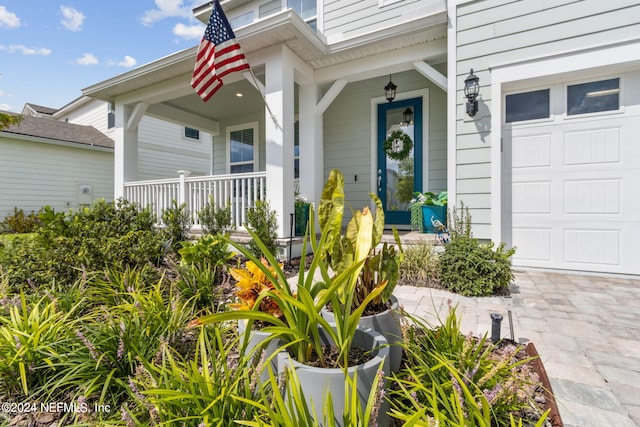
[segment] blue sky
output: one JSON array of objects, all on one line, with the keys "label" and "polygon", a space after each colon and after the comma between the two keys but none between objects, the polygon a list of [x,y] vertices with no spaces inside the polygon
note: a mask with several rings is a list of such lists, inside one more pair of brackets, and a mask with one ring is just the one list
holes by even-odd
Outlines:
[{"label": "blue sky", "polygon": [[207,0],[113,0],[107,1],[85,0],[0,0],[0,110],[20,112],[26,102],[54,108],[60,108],[80,96],[82,89],[172,53],[197,45],[202,37],[205,26],[193,17],[192,9],[207,2]]}]

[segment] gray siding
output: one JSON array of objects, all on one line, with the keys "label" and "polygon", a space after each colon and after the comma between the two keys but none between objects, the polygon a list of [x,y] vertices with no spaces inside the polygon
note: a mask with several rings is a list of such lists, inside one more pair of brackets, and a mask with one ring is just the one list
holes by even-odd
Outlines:
[{"label": "gray siding", "polygon": [[191,171],[193,175],[208,175],[211,171],[211,135],[200,131],[200,141],[184,137],[184,127],[176,124],[148,117],[144,117],[141,121],[138,132],[139,144],[138,180],[159,179],[177,177],[177,170],[186,170]]},{"label": "gray siding", "polygon": [[[493,131],[500,135],[500,129],[491,130],[491,67],[592,48],[636,38],[640,32],[640,4],[635,0],[618,0],[611,2],[596,0],[523,0],[517,1],[485,0],[472,2],[459,6],[457,10],[457,69],[458,104],[456,112],[457,176],[456,188],[458,199],[470,207],[476,237],[489,238],[491,233],[490,218],[491,208],[500,210],[500,206],[491,206],[490,146],[500,137],[493,137]],[[479,111],[474,121],[465,114],[463,82],[472,67],[480,79]]]},{"label": "gray siding", "polygon": [[[370,205],[369,193],[372,187],[371,166],[371,121],[370,100],[383,94],[382,88],[388,81],[386,77],[372,79],[348,84],[324,115],[324,134],[325,178],[331,169],[340,169],[345,177],[345,189],[347,201],[356,209]],[[446,137],[446,94],[417,72],[410,71],[393,75],[393,80],[398,86],[398,92],[429,88],[429,114],[428,133],[429,155],[428,176],[429,188],[424,190],[440,191],[446,189],[447,162]]]},{"label": "gray siding", "polygon": [[72,147],[4,138],[0,138],[0,219],[2,219],[16,207],[23,210],[27,213],[38,210],[45,205],[50,205],[57,211],[65,211],[71,208],[77,208],[80,204],[84,204],[88,201],[81,198],[78,187],[82,184],[90,186],[91,190],[90,198],[94,200],[100,198],[113,200],[113,153]]},{"label": "gray siding", "polygon": [[381,6],[381,0],[353,0],[349,1],[339,0],[326,0],[324,4],[323,27],[323,33],[330,40],[336,40],[345,39],[379,30],[383,28],[405,22],[420,16],[445,10],[445,2],[434,0],[402,0],[394,2],[388,1],[386,5]]}]

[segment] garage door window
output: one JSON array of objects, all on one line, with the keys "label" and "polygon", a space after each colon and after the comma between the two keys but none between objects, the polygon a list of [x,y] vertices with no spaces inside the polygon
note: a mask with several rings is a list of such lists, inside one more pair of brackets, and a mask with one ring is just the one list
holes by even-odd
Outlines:
[{"label": "garage door window", "polygon": [[606,111],[614,111],[619,109],[619,78],[611,79],[593,82],[571,85],[567,86],[567,109],[568,115],[574,115]]},{"label": "garage door window", "polygon": [[506,96],[506,123],[530,120],[542,119],[550,117],[550,89],[533,91],[509,95]]}]

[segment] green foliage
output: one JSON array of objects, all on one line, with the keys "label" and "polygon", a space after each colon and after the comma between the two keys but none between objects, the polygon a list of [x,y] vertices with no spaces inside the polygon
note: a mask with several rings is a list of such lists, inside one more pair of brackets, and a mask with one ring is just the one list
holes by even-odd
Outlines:
[{"label": "green foliage", "polygon": [[[193,312],[191,301],[181,299],[179,295],[168,289],[160,281],[155,284],[131,283],[117,284],[113,291],[103,286],[101,291],[108,294],[101,298],[104,301],[121,301],[116,305],[101,305],[94,308],[85,316],[85,321],[73,328],[78,346],[73,357],[65,363],[61,373],[63,378],[53,386],[74,388],[75,392],[93,400],[117,408],[125,401],[133,397],[129,384],[129,378],[135,374],[145,361],[150,361],[159,356],[164,345],[172,346],[185,355],[192,351],[194,338],[190,332],[184,329]],[[117,289],[128,288],[128,292],[122,295]]]},{"label": "green foliage", "polygon": [[516,249],[507,249],[505,244],[501,243],[494,249],[493,243],[481,244],[477,239],[461,236],[451,240],[446,246],[444,253],[440,255],[440,277],[442,285],[451,291],[466,296],[487,296],[507,292],[510,282],[514,279],[510,259]]},{"label": "green foliage", "polygon": [[389,395],[393,417],[410,425],[454,427],[471,426],[485,427],[514,425],[515,419],[527,418],[540,419],[537,425],[541,425],[547,414],[540,415],[540,411],[528,398],[539,384],[537,375],[531,371],[528,358],[519,359],[514,356],[520,349],[512,345],[497,347],[487,341],[485,337],[478,339],[461,335],[455,308],[451,308],[448,315],[436,328],[421,319],[414,318],[405,338],[406,365],[404,369],[392,378],[392,391]]},{"label": "green foliage", "polygon": [[42,297],[33,303],[22,292],[19,297],[11,300],[3,299],[0,304],[0,390],[17,397],[42,396],[49,392],[50,384],[59,377],[56,367],[65,356],[72,351],[72,330],[77,321],[73,316],[75,307],[65,312],[58,308],[56,300],[51,300],[47,297]]},{"label": "green foliage", "polygon": [[514,279],[510,258],[515,252],[515,248],[506,249],[506,243],[500,243],[495,249],[492,242],[483,244],[471,236],[471,219],[468,208],[463,205],[459,212],[455,209],[449,217],[451,241],[445,247],[445,251],[440,256],[439,274],[442,285],[451,291],[466,296],[487,296],[495,294],[508,292],[509,283]]},{"label": "green foliage", "polygon": [[199,328],[194,354],[187,357],[182,356],[167,345],[163,345],[157,358],[138,369],[130,384],[138,402],[137,410],[130,413],[138,425],[197,426],[227,426],[236,425],[234,421],[251,419],[256,411],[255,406],[246,403],[257,400],[259,368],[251,365],[246,359],[237,354],[238,338],[233,336],[228,328],[222,326],[213,328]]},{"label": "green foliage", "polygon": [[[247,228],[253,231],[260,240],[267,248],[272,255],[277,255],[277,246],[276,244],[278,223],[275,211],[271,209],[269,203],[264,201],[258,200],[255,206],[248,209],[246,216],[247,218]],[[257,257],[261,256],[261,249],[255,240],[252,240],[248,246],[250,252]]]},{"label": "green foliage", "polygon": [[24,213],[23,209],[19,209],[15,206],[12,214],[8,214],[0,225],[0,231],[16,233],[31,233],[37,229],[40,225],[39,215],[33,211],[27,215]]},{"label": "green foliage", "polygon": [[164,225],[162,232],[165,237],[173,249],[177,251],[182,247],[183,242],[187,241],[190,228],[192,224],[191,218],[187,210],[185,203],[178,205],[177,200],[172,200],[172,206],[163,210],[161,217]]},{"label": "green foliage", "polygon": [[[355,211],[347,226],[346,233],[342,235],[342,219],[344,212],[344,178],[338,170],[332,170],[322,193],[318,216],[321,229],[328,231],[327,249],[324,254],[333,270],[340,273],[362,262],[363,266],[354,284],[354,290],[348,289],[340,292],[352,298],[350,306],[355,309],[364,303],[365,299],[378,288],[382,289],[371,303],[382,304],[388,300],[396,286],[399,278],[399,265],[402,261],[403,252],[398,233],[394,228],[394,235],[397,247],[385,243],[380,251],[376,253],[376,248],[381,241],[383,233],[385,218],[381,200],[375,194],[369,193],[376,206],[375,218],[367,206],[360,211]],[[341,297],[343,305],[347,302]]]},{"label": "green foliage", "polygon": [[10,127],[10,126],[19,124],[22,120],[22,116],[3,113],[0,112],[0,130]]},{"label": "green foliage", "polygon": [[81,277],[83,271],[96,271],[113,265],[134,266],[159,263],[164,254],[162,238],[153,230],[153,222],[149,210],[141,210],[125,201],[107,202],[101,200],[90,206],[68,214],[57,212],[48,207],[43,208],[40,218],[43,226],[27,238],[16,239],[8,250],[0,251],[0,263],[6,267],[6,272],[14,286],[20,286],[28,281],[40,285],[47,284],[54,280],[69,284],[73,283]]},{"label": "green foliage", "polygon": [[198,212],[198,218],[205,234],[225,234],[232,230],[232,224],[231,207],[228,203],[226,207],[217,207],[212,196],[209,196],[209,203],[204,206],[202,210]]},{"label": "green foliage", "polygon": [[234,255],[229,249],[229,245],[225,240],[218,236],[212,235],[206,235],[199,238],[194,242],[187,241],[179,251],[182,265],[192,265],[197,264],[216,269],[225,265]]},{"label": "green foliage", "polygon": [[430,286],[439,283],[439,257],[432,242],[424,240],[417,243],[409,245],[404,248],[404,256],[399,268],[399,272],[401,279],[404,283],[409,283],[415,286]]}]

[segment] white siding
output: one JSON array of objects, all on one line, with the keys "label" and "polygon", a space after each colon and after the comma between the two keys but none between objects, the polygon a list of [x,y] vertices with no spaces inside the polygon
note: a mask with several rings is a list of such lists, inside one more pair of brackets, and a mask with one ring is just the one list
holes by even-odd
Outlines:
[{"label": "white siding", "polygon": [[[490,208],[500,209],[500,206],[490,206],[491,190],[490,182],[491,174],[489,151],[492,144],[499,141],[499,136],[494,136],[491,127],[491,67],[583,50],[633,39],[640,33],[640,6],[636,0],[617,0],[613,2],[603,2],[599,0],[588,0],[576,2],[572,0],[541,1],[537,0],[506,1],[501,0],[486,0],[466,3],[457,8],[457,69],[458,105],[456,111],[457,122],[456,131],[458,171],[456,189],[458,199],[471,207],[475,234],[482,238],[490,238]],[[479,111],[474,121],[465,114],[463,83],[471,68],[480,79]]]},{"label": "white siding", "polygon": [[[58,211],[65,211],[70,208],[77,208],[79,204],[88,202],[83,197],[89,197],[93,200],[101,198],[113,200],[113,152],[106,152],[87,149],[1,138],[0,143],[0,199],[0,218],[3,218],[16,207],[23,210],[27,213],[38,210],[45,205],[50,205]],[[91,192],[86,196],[82,196],[79,190],[80,185],[90,186]]]}]

